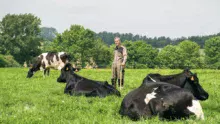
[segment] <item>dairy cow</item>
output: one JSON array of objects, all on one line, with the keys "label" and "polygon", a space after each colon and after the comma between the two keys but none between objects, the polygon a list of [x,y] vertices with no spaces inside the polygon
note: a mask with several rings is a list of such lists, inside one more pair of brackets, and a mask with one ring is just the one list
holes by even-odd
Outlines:
[{"label": "dairy cow", "polygon": [[69,55],[67,53],[63,52],[49,52],[47,53],[43,53],[37,57],[36,61],[34,62],[32,66],[29,70],[27,76],[27,78],[31,78],[34,74],[36,72],[41,69],[45,70],[44,71],[44,76],[45,76],[47,72],[47,76],[48,74],[49,76],[50,68],[52,68],[60,70],[64,67],[65,64],[69,62]]},{"label": "dairy cow", "polygon": [[161,75],[157,73],[155,74],[148,74],[145,78],[143,82],[144,83],[162,82],[164,82],[175,85],[188,90],[192,92],[194,96],[195,97],[199,100],[207,100],[209,96],[209,95],[203,88],[200,84],[199,82],[199,78],[198,78],[196,73],[192,73],[189,69],[186,69],[182,72],[177,74],[169,75]]},{"label": "dairy cow", "polygon": [[73,66],[69,63],[68,63],[61,69],[61,73],[60,75],[57,79],[57,82],[64,83],[66,83],[66,87],[64,88],[64,92],[65,94],[76,95],[84,95],[87,97],[95,97],[97,96],[101,97],[105,97],[109,95],[115,95],[120,97],[121,95],[119,91],[111,85],[109,85],[107,81],[97,81],[89,79],[86,78],[76,74],[74,72],[76,69],[72,67]]},{"label": "dairy cow", "polygon": [[201,105],[200,105],[199,101],[195,100],[193,95],[190,91],[186,90],[174,85],[162,82],[157,82],[153,83],[143,83],[139,88],[135,89],[126,95],[122,101],[119,113],[123,116],[127,116],[131,119],[134,120],[138,120],[141,118],[148,118],[159,115],[159,118],[162,119],[170,120],[181,119],[185,118],[185,119],[189,118],[190,115],[194,115],[199,119],[204,119],[204,116]]}]

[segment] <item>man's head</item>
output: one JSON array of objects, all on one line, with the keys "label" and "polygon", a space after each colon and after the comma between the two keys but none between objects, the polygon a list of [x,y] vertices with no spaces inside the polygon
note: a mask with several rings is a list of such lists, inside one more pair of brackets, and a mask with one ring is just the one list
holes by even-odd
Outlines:
[{"label": "man's head", "polygon": [[121,42],[119,37],[115,37],[114,40],[116,46],[120,46]]}]

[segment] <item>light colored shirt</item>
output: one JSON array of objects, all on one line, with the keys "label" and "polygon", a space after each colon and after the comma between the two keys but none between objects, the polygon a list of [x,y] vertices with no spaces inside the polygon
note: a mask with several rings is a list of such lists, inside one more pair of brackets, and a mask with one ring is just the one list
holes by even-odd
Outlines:
[{"label": "light colored shirt", "polygon": [[125,47],[121,45],[122,46],[118,46],[117,48],[117,45],[114,51],[114,59],[113,63],[118,63],[119,62],[125,64],[127,59],[127,52],[126,47]]}]

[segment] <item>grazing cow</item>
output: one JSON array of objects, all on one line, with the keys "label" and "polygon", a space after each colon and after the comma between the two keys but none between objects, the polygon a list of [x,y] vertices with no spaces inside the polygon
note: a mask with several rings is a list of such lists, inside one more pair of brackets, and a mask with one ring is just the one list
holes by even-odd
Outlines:
[{"label": "grazing cow", "polygon": [[204,115],[200,103],[196,100],[193,99],[193,95],[190,91],[186,90],[174,85],[162,82],[158,82],[154,83],[144,83],[138,88],[132,91],[125,96],[121,104],[120,110],[119,113],[123,116],[127,116],[131,119],[134,120],[138,120],[141,118],[149,118],[158,115],[160,119],[172,120],[177,119],[185,119],[189,118],[190,115],[194,115],[199,119],[204,119]]},{"label": "grazing cow", "polygon": [[208,99],[209,95],[202,87],[199,82],[199,80],[196,73],[194,74],[188,69],[186,69],[181,73],[173,75],[168,75],[152,74],[148,74],[145,78],[143,82],[143,83],[154,82],[164,82],[172,84],[178,86],[182,88],[187,89],[192,92],[195,97],[199,100],[204,100]]},{"label": "grazing cow", "polygon": [[27,78],[31,78],[34,74],[36,71],[40,70],[41,67],[44,71],[44,77],[46,74],[46,72],[48,76],[49,74],[50,68],[52,68],[60,70],[64,67],[65,64],[69,62],[69,55],[67,53],[63,52],[57,52],[59,53],[53,52],[49,52],[47,53],[43,53],[37,57],[37,60],[29,70],[28,73]]},{"label": "grazing cow", "polygon": [[78,75],[74,73],[75,69],[73,68],[71,64],[67,63],[61,71],[61,75],[60,76],[57,80],[57,82],[65,82],[67,83],[65,89],[64,88],[64,93],[72,95],[84,95],[88,97],[97,96],[101,97],[105,97],[108,95],[114,94],[118,96],[121,96],[119,91],[116,89],[111,85],[109,85],[107,81],[104,82],[91,80]]}]

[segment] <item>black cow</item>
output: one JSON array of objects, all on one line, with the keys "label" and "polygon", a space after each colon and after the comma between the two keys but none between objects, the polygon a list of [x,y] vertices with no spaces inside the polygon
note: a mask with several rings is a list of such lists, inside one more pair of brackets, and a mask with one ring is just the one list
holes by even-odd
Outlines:
[{"label": "black cow", "polygon": [[97,96],[101,97],[105,97],[108,95],[114,94],[118,96],[121,96],[119,91],[116,89],[111,85],[109,85],[107,81],[104,82],[91,80],[78,75],[74,73],[75,70],[70,63],[67,63],[61,70],[61,74],[59,78],[58,77],[57,82],[65,82],[67,83],[65,89],[64,88],[64,93],[72,95],[84,95],[88,97]]},{"label": "black cow", "polygon": [[65,64],[69,62],[69,55],[67,53],[63,52],[57,52],[59,53],[53,52],[49,52],[47,53],[42,53],[42,54],[38,56],[36,61],[29,70],[27,76],[27,78],[31,78],[34,74],[36,72],[42,68],[44,71],[44,77],[46,74],[46,72],[48,76],[49,74],[50,68],[52,68],[60,70],[64,67]]},{"label": "black cow", "polygon": [[141,118],[149,118],[153,116],[159,115],[159,118],[169,120],[187,118],[191,115],[195,115],[199,119],[204,119],[204,115],[200,104],[198,101],[193,99],[194,98],[192,93],[191,92],[187,90],[171,84],[161,82],[157,82],[155,83],[144,83],[138,88],[132,91],[126,95],[121,104],[121,107],[119,113],[123,116],[127,116],[133,120],[138,120]]},{"label": "black cow", "polygon": [[173,75],[168,75],[152,74],[148,74],[145,78],[143,82],[143,83],[156,82],[164,82],[172,84],[178,86],[182,88],[187,89],[192,92],[195,97],[199,100],[204,100],[208,99],[209,95],[202,87],[199,82],[199,80],[196,73],[194,74],[188,69],[186,69],[181,73]]}]

